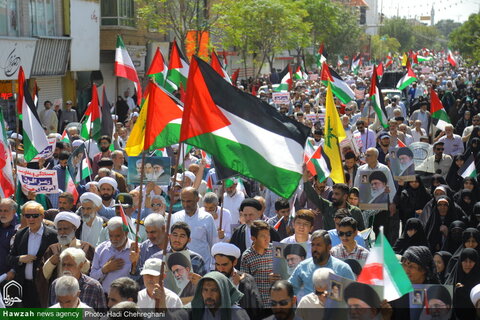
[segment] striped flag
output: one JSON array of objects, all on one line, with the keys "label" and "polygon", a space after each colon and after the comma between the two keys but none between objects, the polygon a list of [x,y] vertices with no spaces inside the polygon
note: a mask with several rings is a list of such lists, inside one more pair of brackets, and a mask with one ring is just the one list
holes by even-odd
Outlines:
[{"label": "striped flag", "polygon": [[330,166],[331,168],[330,162],[328,158],[323,151],[323,149],[320,145],[316,150],[308,139],[305,150],[305,156],[306,160],[305,161],[307,168],[312,175],[317,177],[317,178],[321,183],[330,176]]},{"label": "striped flag", "polygon": [[142,92],[141,85],[138,76],[137,72],[128,52],[120,35],[118,35],[117,38],[115,57],[114,72],[115,76],[120,77],[126,78],[134,82],[137,96],[137,104],[139,105],[141,104]]},{"label": "striped flag", "polygon": [[397,89],[402,90],[406,88],[414,82],[417,81],[417,78],[415,74],[411,68],[409,67],[408,66],[407,71],[403,77],[398,81],[397,85]]},{"label": "striped flag", "polygon": [[322,68],[320,78],[323,84],[327,85],[328,82],[330,82],[333,94],[340,100],[344,103],[347,103],[355,99],[355,94],[348,84],[331,68],[324,61]]},{"label": "striped flag", "polygon": [[361,64],[361,54],[359,53],[354,57],[352,59],[351,66],[351,70],[354,74],[358,74],[359,69]]},{"label": "striped flag", "polygon": [[450,64],[454,67],[456,67],[457,66],[457,62],[453,54],[449,48],[448,50],[448,54],[447,59]]},{"label": "striped flag", "polygon": [[290,64],[288,66],[288,71],[281,80],[281,83],[272,85],[273,91],[278,92],[290,91],[293,85],[292,74],[292,72]]},{"label": "striped flag", "polygon": [[213,69],[217,71],[225,80],[231,84],[232,82],[225,69],[225,68],[220,61],[219,57],[218,56],[215,51],[216,50],[212,50],[211,57],[211,65]]},{"label": "striped flag", "polygon": [[161,50],[157,47],[154,57],[150,66],[147,72],[147,74],[150,78],[154,79],[156,84],[160,86],[164,86],[168,71],[168,67],[167,66]]},{"label": "striped flag", "polygon": [[437,94],[433,88],[431,88],[430,93],[431,102],[430,105],[430,111],[432,122],[435,126],[437,129],[444,131],[447,124],[451,124],[451,122],[448,115],[445,110],[442,103]]},{"label": "striped flag", "polygon": [[6,131],[4,123],[5,123],[2,110],[0,108],[0,198],[7,198],[14,194],[15,190],[13,178],[12,163],[12,156],[6,133]]},{"label": "striped flag", "polygon": [[165,87],[168,92],[172,93],[176,91],[186,90],[187,86],[187,79],[189,71],[189,65],[186,58],[185,58],[180,50],[176,41],[173,41],[172,44],[169,58],[169,62],[167,78],[165,83]]},{"label": "striped flag", "polygon": [[74,201],[73,203],[76,204],[79,197],[79,194],[74,182],[70,174],[69,170],[65,170],[66,172],[65,177],[66,181],[65,186],[66,184],[66,190],[64,191],[68,192],[73,195]]},{"label": "striped flag", "polygon": [[476,178],[477,174],[473,153],[465,162],[463,166],[458,170],[458,175],[459,175],[463,178],[469,177]]},{"label": "striped flag", "polygon": [[81,137],[87,140],[92,139],[97,140],[101,137],[102,123],[101,113],[98,97],[98,93],[97,88],[94,83],[92,86],[92,98],[85,113],[85,119],[82,124],[81,133]]},{"label": "striped flag", "polygon": [[377,84],[378,80],[377,75],[377,69],[374,65],[373,71],[370,90],[369,95],[369,99],[371,100],[371,104],[381,124],[384,128],[388,128],[388,120],[386,115],[386,111],[384,105],[383,97],[380,89]]}]

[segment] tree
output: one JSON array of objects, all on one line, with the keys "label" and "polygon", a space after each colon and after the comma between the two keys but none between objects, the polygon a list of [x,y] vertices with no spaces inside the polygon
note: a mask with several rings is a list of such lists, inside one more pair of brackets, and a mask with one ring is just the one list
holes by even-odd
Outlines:
[{"label": "tree", "polygon": [[472,14],[469,18],[464,24],[452,31],[450,35],[450,47],[460,50],[461,54],[466,58],[472,59],[474,63],[480,61],[480,14]]},{"label": "tree", "polygon": [[413,45],[411,49],[418,50],[418,49],[427,48],[438,50],[442,49],[441,48],[441,41],[445,42],[440,33],[435,27],[423,25],[418,25],[411,27],[414,35],[414,41]]},{"label": "tree", "polygon": [[386,19],[384,25],[380,28],[379,33],[381,35],[388,35],[389,37],[396,38],[399,42],[401,46],[401,51],[407,51],[411,49],[414,43],[414,38],[413,29],[410,23],[406,19],[402,18],[394,17],[395,18]]},{"label": "tree", "polygon": [[397,52],[400,48],[400,44],[397,39],[388,37],[389,36],[384,36],[374,35],[371,39],[371,48],[372,58],[376,60],[376,61],[384,59],[389,53]]},{"label": "tree", "polygon": [[449,19],[445,19],[447,20],[442,20],[438,21],[435,25],[435,28],[446,38],[448,38],[451,32],[458,27],[461,26],[461,23],[455,22],[456,21]]}]

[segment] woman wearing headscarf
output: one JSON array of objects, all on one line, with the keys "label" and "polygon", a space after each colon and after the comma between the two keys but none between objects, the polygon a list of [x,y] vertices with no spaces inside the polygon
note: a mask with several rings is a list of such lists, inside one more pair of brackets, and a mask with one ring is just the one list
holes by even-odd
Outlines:
[{"label": "woman wearing headscarf", "polygon": [[[425,225],[430,217],[436,204],[436,200],[441,196],[446,196],[450,199],[453,199],[454,194],[450,187],[446,185],[440,185],[434,189],[433,195],[433,199],[430,200],[425,206],[419,218]],[[453,202],[456,214],[462,220],[465,215],[463,211],[460,206]]]},{"label": "woman wearing headscarf", "polygon": [[455,133],[459,135],[462,135],[463,132],[466,127],[471,125],[472,123],[471,112],[467,110],[463,115],[463,117],[457,121],[457,123],[455,127]]},{"label": "woman wearing headscarf", "polygon": [[456,250],[449,262],[447,266],[447,275],[451,275],[452,271],[456,266],[458,262],[461,251],[466,248],[470,248],[480,252],[480,231],[475,228],[467,228],[462,234],[462,243],[460,247]]},{"label": "woman wearing headscarf", "polygon": [[442,175],[438,174],[434,174],[432,177],[431,182],[431,188],[430,193],[433,194],[435,189],[439,186],[442,185],[447,185],[447,183],[445,179]]},{"label": "woman wearing headscarf", "polygon": [[462,235],[465,229],[466,229],[466,225],[463,221],[457,220],[451,223],[449,227],[448,232],[447,238],[442,248],[443,251],[447,251],[452,254],[456,252],[458,248],[462,245]]},{"label": "woman wearing headscarf", "polygon": [[401,221],[404,226],[408,219],[420,216],[424,208],[427,203],[432,197],[426,189],[419,175],[416,175],[414,181],[406,182],[404,186],[400,188],[394,201],[396,204],[399,211],[399,216]]},{"label": "woman wearing headscarf", "polygon": [[470,290],[476,285],[480,283],[480,264],[478,252],[474,249],[466,248],[461,251],[459,262],[448,278],[445,284],[454,285],[453,298],[454,314],[456,319],[464,320],[465,319],[475,319],[476,312],[475,308],[470,299]]},{"label": "woman wearing headscarf", "polygon": [[[465,177],[462,182],[462,190],[465,189],[470,190],[472,193],[472,199],[473,203],[475,203],[480,200],[479,195],[480,191],[478,187],[478,183],[476,179],[472,177]],[[455,194],[454,198],[455,202],[459,203],[460,197],[460,191]]]},{"label": "woman wearing headscarf", "polygon": [[434,252],[441,250],[447,238],[448,234],[448,226],[454,221],[458,219],[453,201],[449,197],[445,196],[440,196],[436,201],[431,214],[425,228],[430,250]]},{"label": "woman wearing headscarf", "polygon": [[446,270],[449,262],[452,256],[453,255],[449,252],[445,251],[438,251],[433,257],[437,276],[439,279],[440,283],[444,284],[446,280],[447,276]]},{"label": "woman wearing headscarf", "polygon": [[458,170],[464,165],[466,159],[465,155],[461,154],[463,155],[455,155],[451,166],[446,177],[446,181],[452,190],[457,191],[463,188],[463,178],[458,174]]},{"label": "woman wearing headscarf", "polygon": [[401,236],[395,243],[393,247],[394,252],[397,254],[403,255],[408,248],[412,246],[428,246],[428,242],[427,239],[422,222],[416,218],[409,218],[406,223]]}]

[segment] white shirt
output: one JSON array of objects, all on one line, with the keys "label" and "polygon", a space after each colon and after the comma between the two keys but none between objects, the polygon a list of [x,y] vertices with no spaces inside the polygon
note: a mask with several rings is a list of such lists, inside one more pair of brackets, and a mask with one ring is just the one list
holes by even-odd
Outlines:
[{"label": "white shirt", "polygon": [[175,222],[182,221],[188,224],[191,230],[191,241],[188,245],[189,249],[197,253],[204,258],[205,264],[207,267],[211,265],[212,261],[211,252],[211,248],[214,243],[215,236],[217,232],[213,216],[203,210],[197,209],[194,215],[190,216],[186,214],[184,210],[179,211],[172,215],[172,219],[171,224],[173,225]]},{"label": "white shirt", "polygon": [[[93,309],[93,308],[80,301],[77,307],[76,308]],[[60,305],[60,303],[57,303],[53,305],[48,308],[63,308]]]},{"label": "white shirt", "polygon": [[[42,223],[39,229],[34,234],[29,228],[28,246],[28,250],[27,254],[30,255],[37,255],[38,250],[39,250],[44,229],[43,223]],[[33,262],[31,262],[26,264],[25,271],[25,279],[29,280],[33,280]]]},{"label": "white shirt", "polygon": [[98,216],[96,216],[93,222],[91,227],[89,226],[85,223],[82,224],[82,231],[80,236],[80,240],[87,242],[93,246],[95,247],[99,242],[100,235],[103,228],[103,219]]},{"label": "white shirt", "polygon": [[414,129],[411,130],[411,134],[414,142],[420,142],[420,137],[425,136],[427,136],[425,129],[421,128],[421,132],[416,131],[415,127]]},{"label": "white shirt", "polygon": [[225,192],[224,195],[224,208],[228,209],[230,211],[232,223],[238,223],[239,221],[239,209],[241,204],[245,198],[245,195],[237,190],[235,194],[231,197]]},{"label": "white shirt", "polygon": [[[230,211],[227,209],[223,208],[223,212],[222,225],[221,229],[224,230],[224,236],[223,240],[218,238],[218,233],[216,233],[214,243],[223,242],[229,242],[230,239],[232,234],[231,228],[231,224],[232,224]],[[220,219],[221,207],[217,206],[217,218],[215,219],[214,220],[217,231],[218,230],[220,226]]]},{"label": "white shirt", "polygon": [[[167,309],[184,308],[181,300],[177,294],[165,287],[164,287],[166,299],[165,300]],[[138,297],[137,308],[155,308],[155,299],[151,298],[148,294],[146,288],[138,292]]]}]

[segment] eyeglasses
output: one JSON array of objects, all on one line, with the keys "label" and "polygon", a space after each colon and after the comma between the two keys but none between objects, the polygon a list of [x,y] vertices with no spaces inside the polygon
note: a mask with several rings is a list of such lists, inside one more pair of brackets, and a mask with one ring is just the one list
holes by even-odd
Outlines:
[{"label": "eyeglasses", "polygon": [[321,291],[315,290],[315,295],[319,296],[326,295],[327,293],[327,291]]},{"label": "eyeglasses", "polygon": [[39,214],[24,214],[24,217],[27,219],[32,219],[30,218],[36,219],[41,215]]},{"label": "eyeglasses", "polygon": [[153,203],[155,204],[151,204],[151,206],[160,206],[163,204],[159,203]]},{"label": "eyeglasses", "polygon": [[290,303],[289,302],[288,300],[281,300],[279,301],[271,300],[271,304],[273,308],[274,307],[278,305],[281,306],[286,306]]},{"label": "eyeglasses", "polygon": [[352,231],[344,232],[339,231],[338,233],[339,237],[343,237],[343,236],[347,237],[351,237],[353,234],[353,232]]}]

